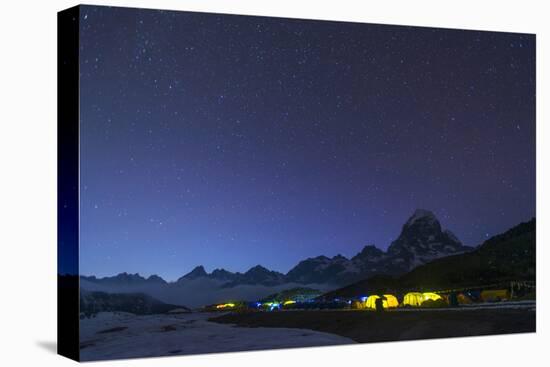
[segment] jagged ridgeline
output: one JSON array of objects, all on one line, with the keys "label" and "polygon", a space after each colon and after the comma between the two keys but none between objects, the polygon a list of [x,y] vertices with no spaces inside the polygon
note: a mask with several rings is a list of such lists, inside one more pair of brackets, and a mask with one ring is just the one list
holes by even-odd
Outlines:
[{"label": "jagged ridgeline", "polygon": [[457,255],[441,258],[420,266],[407,273],[397,277],[387,276],[374,276],[326,294],[325,297],[352,297],[358,294],[365,294],[387,290],[397,291],[418,290],[441,290],[465,287],[473,287],[517,281],[535,281],[536,267],[536,221],[533,219],[528,222],[522,223],[503,233],[489,239],[473,251]]},{"label": "jagged ridgeline", "polygon": [[438,258],[471,251],[472,247],[464,246],[450,230],[443,230],[439,221],[431,211],[418,208],[403,226],[399,237],[393,241],[385,252],[372,245],[367,246],[359,253],[350,259],[340,255],[330,258],[322,256],[305,260],[289,271],[286,280],[299,283],[331,282],[337,284],[346,284],[377,274],[385,274],[396,275],[404,273],[419,265],[424,264]]},{"label": "jagged ridgeline", "polygon": [[[367,245],[357,254],[349,259],[341,255],[337,255],[331,258],[326,256],[319,256],[306,259],[300,262],[285,274],[267,269],[260,265],[254,266],[244,273],[228,271],[224,269],[216,269],[209,274],[202,265],[196,267],[190,272],[181,277],[175,282],[170,284],[182,284],[201,279],[207,279],[220,284],[225,288],[229,288],[245,285],[260,285],[269,287],[291,283],[296,284],[328,284],[340,286],[354,282],[376,274],[384,274],[397,275],[402,274],[418,266],[439,258],[462,253],[472,250],[474,248],[462,244],[458,238],[449,230],[443,230],[441,224],[431,211],[418,209],[413,214],[403,226],[400,234],[396,240],[391,243],[386,253],[373,245]],[[148,286],[164,286],[168,283],[156,275],[146,278],[136,274],[122,273],[116,276],[98,279],[94,277],[82,277],[85,281],[97,284],[117,286],[134,287],[139,285]]]},{"label": "jagged ridgeline", "polygon": [[432,212],[425,210],[416,210],[403,226],[399,236],[390,245],[387,251],[383,251],[372,245],[365,246],[362,251],[350,258],[339,255],[333,257],[319,256],[301,261],[286,274],[270,270],[258,265],[243,273],[217,269],[208,274],[203,266],[198,266],[190,272],[173,282],[168,282],[156,275],[146,278],[136,274],[121,273],[115,276],[100,278],[82,276],[80,283],[82,290],[112,293],[143,293],[168,304],[179,304],[194,307],[223,302],[229,299],[256,301],[292,288],[307,288],[316,289],[331,296],[351,297],[384,289],[434,290],[465,286],[479,286],[495,282],[529,280],[535,280],[535,220],[521,224],[502,234],[492,238],[476,248],[463,245],[451,231],[445,230]]}]

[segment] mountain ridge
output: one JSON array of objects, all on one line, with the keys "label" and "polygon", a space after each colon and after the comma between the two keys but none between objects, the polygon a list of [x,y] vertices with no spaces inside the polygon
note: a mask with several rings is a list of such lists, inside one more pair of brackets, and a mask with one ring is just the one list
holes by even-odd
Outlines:
[{"label": "mountain ridge", "polygon": [[534,218],[526,222],[522,222],[502,233],[488,239],[478,246],[473,251],[441,258],[417,267],[399,277],[385,276],[374,276],[326,293],[322,297],[326,298],[339,297],[350,297],[360,294],[392,292],[401,291],[434,291],[442,289],[483,286],[514,281],[536,281],[536,222]]},{"label": "mountain ridge", "polygon": [[443,230],[439,221],[433,212],[423,209],[417,209],[408,219],[403,226],[399,237],[384,251],[372,244],[365,245],[362,250],[349,259],[340,254],[330,257],[323,255],[308,258],[299,262],[285,274],[268,269],[260,265],[253,266],[244,273],[232,272],[222,268],[216,268],[209,274],[202,265],[197,266],[190,271],[173,282],[168,282],[157,275],[152,275],[146,278],[137,273],[129,274],[125,272],[111,277],[97,278],[93,276],[80,276],[88,281],[95,283],[111,285],[122,284],[128,286],[142,284],[177,284],[204,278],[223,283],[223,287],[229,288],[241,285],[256,285],[271,286],[289,283],[305,284],[318,283],[328,283],[341,285],[362,279],[377,274],[387,274],[398,275],[435,259],[472,250],[472,247],[464,246],[452,232],[447,229]]}]

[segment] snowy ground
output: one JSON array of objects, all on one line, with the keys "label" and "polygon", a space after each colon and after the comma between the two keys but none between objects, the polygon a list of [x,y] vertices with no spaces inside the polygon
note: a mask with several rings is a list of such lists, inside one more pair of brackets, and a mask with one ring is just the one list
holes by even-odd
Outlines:
[{"label": "snowy ground", "polygon": [[139,316],[123,313],[100,313],[94,318],[81,320],[80,341],[81,361],[108,359],[190,354],[299,347],[351,344],[355,342],[351,339],[332,334],[308,330],[284,328],[244,328],[226,324],[213,323],[206,320],[213,314],[198,313],[175,315],[161,315]]}]

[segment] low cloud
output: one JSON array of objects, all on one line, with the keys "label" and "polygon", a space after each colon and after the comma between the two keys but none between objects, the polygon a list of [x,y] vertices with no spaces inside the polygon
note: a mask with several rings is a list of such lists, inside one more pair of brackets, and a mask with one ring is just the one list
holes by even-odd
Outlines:
[{"label": "low cloud", "polygon": [[251,285],[240,285],[235,287],[223,288],[223,282],[205,278],[199,278],[182,282],[163,285],[117,286],[112,286],[102,285],[85,280],[81,280],[81,288],[92,291],[103,291],[111,293],[119,293],[142,292],[150,295],[163,302],[195,308],[210,304],[226,302],[232,300],[239,300],[254,301],[281,291],[298,287],[304,287],[316,289],[324,292],[337,288],[326,284],[309,284],[287,283],[275,286]]}]

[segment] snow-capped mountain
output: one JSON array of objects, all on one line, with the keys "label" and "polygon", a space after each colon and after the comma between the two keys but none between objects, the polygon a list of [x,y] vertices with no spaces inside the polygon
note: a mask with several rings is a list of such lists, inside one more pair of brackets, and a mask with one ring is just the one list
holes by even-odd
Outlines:
[{"label": "snow-capped mountain", "polygon": [[473,248],[468,246],[464,246],[452,232],[448,230],[442,230],[440,223],[432,212],[426,210],[418,209],[408,220],[403,227],[400,235],[396,240],[392,242],[388,249],[387,254],[391,259],[391,264],[407,271],[415,267],[439,258],[472,250]]},{"label": "snow-capped mountain", "polygon": [[312,283],[316,282],[321,283],[327,283],[340,284],[341,278],[346,275],[354,275],[359,273],[360,269],[356,267],[354,263],[342,255],[337,255],[329,259],[327,256],[319,256],[314,258],[310,258],[302,261],[288,272],[286,276],[289,281],[293,281],[299,283]]},{"label": "snow-capped mountain", "polygon": [[230,287],[234,285],[247,284],[259,284],[268,286],[281,284],[286,282],[285,275],[279,272],[271,271],[259,265],[253,267],[246,272],[241,276],[237,277],[233,282],[233,284],[229,284],[226,286]]},{"label": "snow-capped mountain", "polygon": [[178,282],[186,280],[191,280],[203,277],[207,277],[209,275],[208,274],[205,269],[201,264],[200,266],[196,266],[192,271],[179,278],[177,281]]},{"label": "snow-capped mountain", "polygon": [[196,267],[190,272],[179,278],[175,283],[182,283],[197,279],[207,279],[224,283],[224,287],[230,287],[243,284],[258,285],[263,285],[270,286],[285,283],[285,275],[275,271],[271,271],[260,265],[256,265],[244,273],[237,272],[233,273],[223,269],[216,269],[211,272],[213,273],[207,273],[204,267],[201,265]]},{"label": "snow-capped mountain", "polygon": [[215,269],[209,274],[201,264],[174,282],[167,282],[155,274],[146,279],[138,274],[122,273],[112,277],[99,278],[81,276],[81,285],[84,289],[110,291],[143,291],[153,295],[166,302],[177,302],[180,298],[173,298],[173,294],[184,292],[191,294],[210,291],[212,295],[203,299],[218,299],[227,294],[245,294],[249,297],[270,294],[276,289],[280,290],[290,286],[294,287],[307,285],[317,289],[332,289],[364,279],[376,274],[400,275],[418,266],[439,258],[472,250],[473,248],[463,245],[452,232],[442,229],[440,223],[433,213],[427,210],[417,209],[405,223],[398,238],[390,244],[386,253],[373,245],[367,245],[357,254],[349,259],[339,254],[333,257],[319,256],[303,260],[285,274],[267,269],[259,264],[242,273],[228,271],[224,269]]},{"label": "snow-capped mountain", "polygon": [[404,225],[400,235],[390,246],[386,253],[373,245],[366,245],[362,251],[350,259],[338,255],[332,258],[320,256],[302,261],[287,273],[287,279],[296,282],[331,282],[335,284],[345,284],[377,274],[384,274],[397,275],[408,271],[417,266],[439,258],[472,250],[472,247],[464,246],[453,233],[447,230],[443,231],[439,222],[433,213],[427,210],[417,209]]}]

